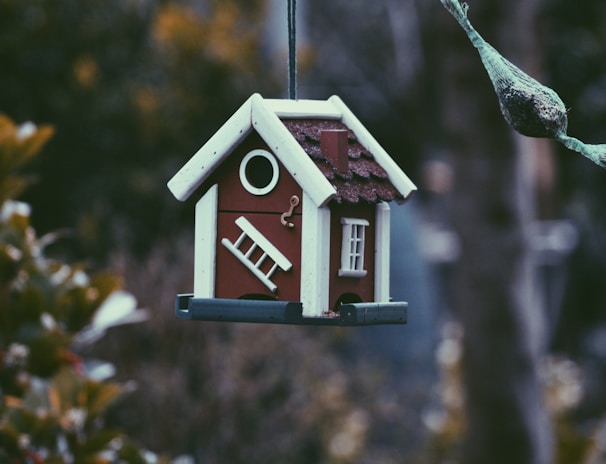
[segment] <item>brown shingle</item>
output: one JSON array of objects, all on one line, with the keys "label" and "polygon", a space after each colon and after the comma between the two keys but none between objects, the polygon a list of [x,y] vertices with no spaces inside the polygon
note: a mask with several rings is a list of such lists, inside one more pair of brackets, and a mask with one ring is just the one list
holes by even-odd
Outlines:
[{"label": "brown shingle", "polygon": [[[388,179],[387,173],[374,159],[373,155],[366,150],[358,141],[354,133],[339,120],[305,119],[284,119],[282,122],[314,162],[325,177],[330,181],[337,191],[337,196],[335,201],[356,204],[360,202],[375,203],[381,201],[390,201],[403,198]],[[334,129],[348,130],[348,171],[339,173],[322,152],[320,148],[320,135],[323,130],[336,130]]]}]

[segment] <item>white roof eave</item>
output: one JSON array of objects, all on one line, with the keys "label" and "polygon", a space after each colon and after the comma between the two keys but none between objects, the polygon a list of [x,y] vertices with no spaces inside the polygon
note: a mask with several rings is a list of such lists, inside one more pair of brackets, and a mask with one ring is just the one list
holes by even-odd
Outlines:
[{"label": "white roof eave", "polygon": [[391,182],[406,200],[417,188],[412,182],[343,102],[338,96],[332,96],[327,101],[263,99],[260,94],[253,94],[193,156],[169,181],[167,185],[172,194],[180,201],[185,201],[212,173],[231,153],[253,129],[257,131],[296,181],[318,207],[324,206],[336,196],[336,190],[321,172],[279,118],[316,118],[339,119],[354,132],[360,143],[373,154],[376,160],[386,171]]},{"label": "white roof eave", "polygon": [[[268,105],[259,94],[252,96],[252,119],[253,127],[260,135],[296,181],[318,207],[323,206],[336,196],[336,190],[314,163],[280,120],[275,111],[275,100]],[[283,111],[278,113],[285,117]],[[295,113],[301,115],[300,110]],[[291,104],[297,104],[293,100]]]},{"label": "white roof eave", "polygon": [[263,106],[273,113],[279,118],[290,119],[298,118],[321,119],[341,119],[342,114],[334,104],[327,100],[296,100],[274,99],[262,99]]},{"label": "white roof eave", "polygon": [[413,192],[417,190],[417,187],[366,128],[338,96],[331,96],[328,100],[342,113],[342,122],[353,131],[357,138],[359,143],[367,149],[374,156],[375,160],[386,172],[390,181],[394,186],[406,200]]},{"label": "white roof eave", "polygon": [[229,155],[246,136],[252,131],[251,110],[253,94],[190,159],[169,181],[167,185],[172,194],[180,201],[185,201]]}]

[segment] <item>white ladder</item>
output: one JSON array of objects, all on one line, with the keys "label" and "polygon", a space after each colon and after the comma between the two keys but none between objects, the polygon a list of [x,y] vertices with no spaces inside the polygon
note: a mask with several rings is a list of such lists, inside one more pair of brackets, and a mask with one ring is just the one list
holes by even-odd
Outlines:
[{"label": "white ladder", "polygon": [[[222,239],[221,243],[264,284],[270,291],[275,292],[278,288],[276,284],[270,280],[275,271],[279,268],[284,271],[288,271],[292,268],[292,264],[265,236],[248,221],[245,217],[241,216],[235,222],[243,232],[238,238],[235,243],[231,243],[226,237]],[[260,268],[268,257],[274,262],[269,271],[265,274]],[[239,248],[247,237],[253,241],[252,245],[244,252]],[[254,262],[251,259],[252,254],[258,248],[262,251],[262,255]]]}]

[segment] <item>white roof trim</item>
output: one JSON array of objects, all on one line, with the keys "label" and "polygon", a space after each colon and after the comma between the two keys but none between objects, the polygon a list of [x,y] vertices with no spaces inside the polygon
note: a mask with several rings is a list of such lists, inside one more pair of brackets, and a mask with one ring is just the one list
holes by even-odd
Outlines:
[{"label": "white roof trim", "polygon": [[336,190],[320,171],[311,159],[280,120],[282,118],[339,119],[354,132],[360,144],[372,153],[377,161],[386,171],[391,182],[405,199],[417,188],[412,182],[343,102],[338,96],[332,96],[327,101],[263,99],[260,94],[253,94],[192,157],[168,182],[168,188],[178,200],[185,201],[212,173],[232,152],[254,128],[260,135],[289,172],[318,207],[325,205],[336,195]]},{"label": "white roof trim", "polygon": [[379,165],[384,168],[387,173],[389,180],[404,197],[405,200],[412,192],[418,190],[415,185],[401,169],[366,128],[350,110],[338,96],[332,96],[328,100],[340,110],[342,115],[342,122],[353,131],[357,138],[359,143],[367,149],[372,154]]},{"label": "white roof trim", "polygon": [[253,127],[261,136],[290,173],[317,206],[322,206],[336,195],[336,190],[321,172],[273,111],[268,108],[260,95],[256,94],[252,98],[252,115]]},{"label": "white roof trim", "polygon": [[227,157],[252,130],[251,121],[251,104],[254,94],[227,120],[224,124],[192,157],[168,182],[168,188],[178,200],[185,201]]},{"label": "white roof trim", "polygon": [[263,102],[266,108],[275,113],[278,118],[301,118],[324,119],[340,119],[342,115],[341,111],[333,104],[329,101],[315,100],[295,100],[273,99],[265,99]]}]

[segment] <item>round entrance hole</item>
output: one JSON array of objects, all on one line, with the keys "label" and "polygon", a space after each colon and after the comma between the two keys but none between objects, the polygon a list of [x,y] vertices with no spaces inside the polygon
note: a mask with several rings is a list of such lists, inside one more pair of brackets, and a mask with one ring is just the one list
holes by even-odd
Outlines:
[{"label": "round entrance hole", "polygon": [[277,184],[279,177],[279,168],[277,160],[272,154],[265,150],[258,149],[250,152],[244,157],[241,163],[239,172],[242,185],[248,192],[254,195],[265,195],[272,191]]}]

